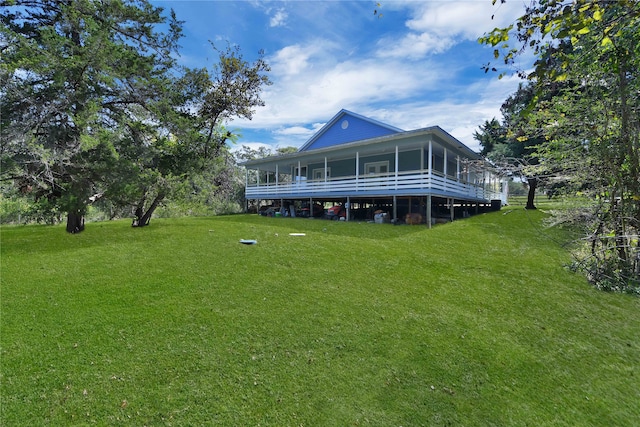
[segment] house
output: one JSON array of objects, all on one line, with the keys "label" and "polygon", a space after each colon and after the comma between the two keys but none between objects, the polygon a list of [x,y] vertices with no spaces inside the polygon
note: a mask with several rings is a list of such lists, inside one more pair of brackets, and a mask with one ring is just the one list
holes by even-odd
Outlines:
[{"label": "house", "polygon": [[386,217],[398,221],[424,222],[430,225],[439,219],[451,220],[491,208],[497,209],[506,202],[507,184],[491,173],[487,161],[438,126],[406,131],[342,109],[296,152],[243,162],[247,170],[245,197],[249,201],[280,207],[283,213],[288,212],[290,206],[306,206],[312,216],[319,203],[322,207],[338,204],[344,206],[346,219],[374,219],[375,215],[386,213]]}]

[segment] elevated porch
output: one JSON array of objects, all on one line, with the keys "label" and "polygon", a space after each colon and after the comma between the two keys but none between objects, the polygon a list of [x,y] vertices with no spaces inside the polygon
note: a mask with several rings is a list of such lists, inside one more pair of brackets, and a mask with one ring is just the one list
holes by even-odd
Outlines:
[{"label": "elevated porch", "polygon": [[499,199],[506,205],[506,195],[503,190],[503,183],[496,178],[487,176],[483,182],[470,182],[435,171],[423,170],[413,170],[361,176],[326,177],[323,179],[309,180],[304,177],[296,177],[292,180],[265,182],[247,183],[245,198],[250,199],[300,199],[311,198],[326,199],[344,197],[362,197],[413,196],[422,196],[431,195],[448,198],[452,198],[472,202],[487,203],[491,200]]}]

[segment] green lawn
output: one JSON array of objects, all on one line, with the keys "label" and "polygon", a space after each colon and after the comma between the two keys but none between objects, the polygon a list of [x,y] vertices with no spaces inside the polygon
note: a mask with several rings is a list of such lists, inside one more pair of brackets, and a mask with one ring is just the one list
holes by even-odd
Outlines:
[{"label": "green lawn", "polygon": [[[634,426],[640,418],[640,297],[599,292],[564,267],[570,260],[555,231],[541,228],[542,213],[517,207],[428,229],[424,227],[249,216],[153,220],[149,228],[133,229],[128,221],[90,223],[80,235],[67,235],[62,226],[1,227],[1,426],[70,425],[197,426],[368,426]],[[258,245],[239,245],[239,239],[257,239]]]}]

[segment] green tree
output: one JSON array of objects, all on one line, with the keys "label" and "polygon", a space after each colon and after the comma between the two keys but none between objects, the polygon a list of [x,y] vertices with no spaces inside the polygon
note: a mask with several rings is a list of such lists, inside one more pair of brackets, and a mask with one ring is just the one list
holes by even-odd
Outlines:
[{"label": "green tree", "polygon": [[197,174],[209,176],[220,171],[215,181],[222,187],[226,141],[236,139],[224,126],[226,120],[236,116],[251,119],[254,107],[263,105],[259,92],[269,81],[266,74],[270,69],[261,55],[252,65],[244,60],[238,47],[219,51],[219,64],[212,70],[178,68],[175,59],[182,25],[172,12],[166,17],[162,10],[146,1],[115,0],[107,3],[78,0],[34,2],[18,1],[3,4],[0,46],[4,54],[0,75],[5,89],[2,93],[2,178],[12,180],[39,200],[46,200],[53,210],[62,209],[67,212],[67,232],[78,232],[84,229],[83,217],[90,202],[109,204],[114,212],[134,211],[134,226],[147,226],[156,208],[169,196],[179,194],[184,182],[196,179]]},{"label": "green tree", "polygon": [[[84,229],[84,215],[91,196],[102,192],[105,184],[104,170],[118,160],[119,155],[115,141],[134,138],[130,128],[122,124],[135,121],[131,113],[137,108],[144,111],[148,104],[158,98],[174,64],[172,55],[176,50],[181,26],[173,14],[168,18],[148,2],[71,0],[38,2],[15,0],[3,2],[0,17],[0,49],[3,57],[0,75],[3,89],[1,106],[2,142],[1,158],[3,179],[13,179],[22,188],[30,190],[36,200],[45,199],[67,212],[67,232],[78,232]],[[161,24],[168,24],[168,32],[159,32],[154,29]]]},{"label": "green tree", "polygon": [[530,105],[535,96],[535,89],[533,84],[520,84],[517,91],[506,100],[501,107],[502,120],[493,119],[484,123],[474,134],[474,138],[479,141],[482,148],[481,154],[490,159],[495,166],[501,173],[527,182],[528,193],[526,209],[535,209],[535,196],[539,183],[544,181],[547,176],[541,169],[534,148],[540,143],[539,135],[529,132],[528,111]]},{"label": "green tree", "polygon": [[[570,2],[546,0],[532,4],[512,27],[495,29],[480,40],[495,47],[494,55],[508,65],[512,65],[516,56],[530,48],[536,56],[535,69],[528,77],[535,83],[537,97],[533,99],[527,120],[529,135],[536,135],[542,139],[535,153],[541,165],[560,174],[589,191],[597,201],[592,215],[581,215],[582,223],[588,231],[588,253],[579,263],[594,283],[602,288],[640,290],[640,251],[638,235],[640,231],[640,78],[640,3],[632,0],[606,1],[578,0]],[[550,87],[556,94],[551,98],[540,98]],[[490,63],[485,69],[494,68]]]},{"label": "green tree", "polygon": [[238,47],[227,47],[226,51],[216,49],[219,55],[218,64],[210,71],[205,69],[187,70],[182,78],[177,80],[173,89],[169,90],[165,101],[156,107],[155,116],[163,118],[154,129],[147,129],[147,138],[154,142],[144,144],[145,156],[131,155],[132,170],[145,170],[144,179],[138,181],[134,226],[147,226],[153,213],[162,201],[185,182],[199,175],[207,176],[215,185],[217,195],[228,194],[235,187],[225,179],[235,179],[230,169],[230,155],[225,144],[229,140],[234,143],[238,137],[225,127],[225,122],[232,118],[251,119],[255,108],[264,104],[260,96],[263,86],[271,83],[266,74],[270,70],[261,53],[255,62],[250,63],[244,59]]}]

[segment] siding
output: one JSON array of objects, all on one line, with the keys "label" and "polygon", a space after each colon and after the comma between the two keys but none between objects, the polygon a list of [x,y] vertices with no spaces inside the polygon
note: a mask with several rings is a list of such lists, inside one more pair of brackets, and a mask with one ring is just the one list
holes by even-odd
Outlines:
[{"label": "siding", "polygon": [[305,151],[333,146],[348,142],[356,141],[383,136],[396,133],[398,132],[350,115],[344,114],[332,125],[318,135],[316,140],[312,141],[310,145],[304,147]]}]

